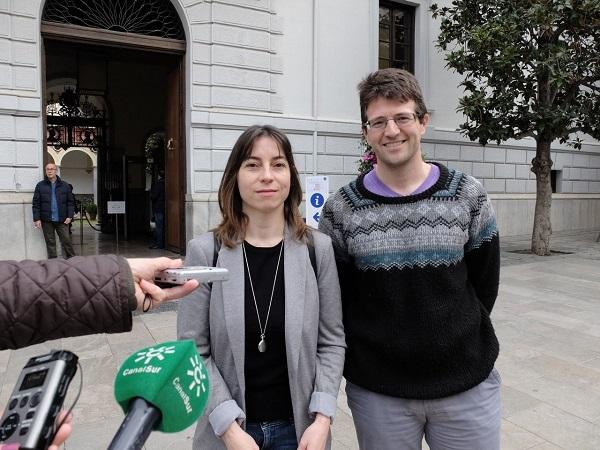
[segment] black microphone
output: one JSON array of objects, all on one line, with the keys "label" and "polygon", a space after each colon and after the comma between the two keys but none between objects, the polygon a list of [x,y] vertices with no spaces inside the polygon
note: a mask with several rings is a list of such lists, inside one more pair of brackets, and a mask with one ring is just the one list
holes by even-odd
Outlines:
[{"label": "black microphone", "polygon": [[125,360],[118,372],[115,381],[115,397],[126,416],[107,450],[140,450],[153,430],[171,433],[183,430],[194,423],[203,412],[209,397],[209,384],[206,370],[196,349],[194,342],[189,340],[162,343],[138,351]]}]

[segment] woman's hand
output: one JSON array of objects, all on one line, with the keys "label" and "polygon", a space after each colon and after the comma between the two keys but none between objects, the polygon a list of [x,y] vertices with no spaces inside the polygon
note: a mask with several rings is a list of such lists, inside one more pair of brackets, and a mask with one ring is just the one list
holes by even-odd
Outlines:
[{"label": "woman's hand", "polygon": [[298,450],[323,450],[325,449],[329,433],[331,422],[330,418],[317,412],[314,422],[307,428],[303,434],[299,444]]},{"label": "woman's hand", "polygon": [[258,446],[252,437],[243,430],[235,420],[221,437],[226,446],[227,450],[259,450]]}]

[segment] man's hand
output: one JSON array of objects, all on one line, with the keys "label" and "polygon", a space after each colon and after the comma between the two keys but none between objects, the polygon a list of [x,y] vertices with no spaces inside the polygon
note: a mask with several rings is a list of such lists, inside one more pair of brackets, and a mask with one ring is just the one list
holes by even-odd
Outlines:
[{"label": "man's hand", "polygon": [[303,434],[299,444],[298,450],[324,450],[326,445],[329,433],[331,421],[330,418],[317,412],[314,422],[307,428]]},{"label": "man's hand", "polygon": [[64,224],[68,224],[67,225],[72,222],[72,218],[66,218],[64,222]]},{"label": "man's hand", "polygon": [[234,421],[221,437],[226,446],[227,450],[259,450],[258,446],[252,437],[242,429],[236,421]]},{"label": "man's hand", "polygon": [[199,284],[197,280],[191,280],[180,286],[176,286],[164,289],[162,289],[154,284],[154,278],[156,272],[171,268],[178,268],[182,266],[182,259],[172,259],[165,257],[157,258],[141,258],[127,259],[131,269],[134,281],[135,289],[135,295],[137,300],[138,310],[142,310],[144,299],[147,293],[152,299],[152,308],[157,307],[162,302],[180,298],[187,295],[197,288]]},{"label": "man's hand", "polygon": [[40,227],[41,229],[41,220],[38,220],[33,222],[34,223],[34,227],[39,229]]},{"label": "man's hand", "polygon": [[[69,415],[65,421],[61,426],[56,434],[55,438],[51,444],[48,448],[48,450],[59,450],[59,446],[63,444],[70,435],[72,431],[72,415]],[[19,444],[5,444],[7,445],[0,444],[0,450],[19,450]],[[57,424],[61,422],[65,418],[66,412],[62,410],[59,414],[56,420]]]}]

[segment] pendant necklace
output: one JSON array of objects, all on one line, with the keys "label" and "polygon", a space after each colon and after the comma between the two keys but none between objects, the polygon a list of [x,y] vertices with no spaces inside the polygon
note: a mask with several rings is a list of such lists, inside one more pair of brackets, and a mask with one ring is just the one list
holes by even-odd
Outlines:
[{"label": "pendant necklace", "polygon": [[251,275],[245,248],[244,242],[242,242],[242,246],[243,254],[247,270],[253,299],[257,315],[260,332],[260,340],[258,344],[258,348],[259,352],[264,353],[267,349],[266,336],[266,329],[268,322],[276,284],[278,271],[283,248],[283,240],[282,240],[276,268],[269,304],[264,326],[262,324],[257,304]]}]

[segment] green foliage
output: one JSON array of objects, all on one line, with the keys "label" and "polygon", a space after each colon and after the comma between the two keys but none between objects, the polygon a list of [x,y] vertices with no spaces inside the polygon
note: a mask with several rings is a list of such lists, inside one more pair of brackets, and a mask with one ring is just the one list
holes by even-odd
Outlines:
[{"label": "green foliage", "polygon": [[447,66],[464,77],[461,86],[466,94],[459,101],[459,111],[465,115],[467,121],[459,127],[472,140],[477,140],[484,145],[490,141],[499,143],[511,138],[533,137],[538,141],[552,141],[556,139],[580,149],[582,141],[569,137],[579,131],[600,139],[600,0],[453,0],[450,6],[439,7],[436,3],[431,6],[432,16],[441,20],[437,46],[446,52]]},{"label": "green foliage", "polygon": [[358,173],[361,174],[367,173],[372,170],[374,166],[377,162],[376,156],[371,147],[363,136],[359,143],[359,148],[361,151],[361,158],[357,161],[358,165]]},{"label": "green foliage", "polygon": [[[372,148],[363,136],[360,140],[358,146],[361,153],[361,157],[357,161],[359,174],[365,174],[371,171],[377,163],[377,157],[375,153]],[[423,161],[428,160],[426,152],[421,152],[421,154]]]},{"label": "green foliage", "polygon": [[97,213],[97,205],[94,203],[90,203],[86,205],[85,204],[85,209],[88,214],[92,215],[96,215]]}]

